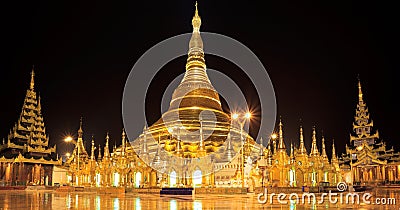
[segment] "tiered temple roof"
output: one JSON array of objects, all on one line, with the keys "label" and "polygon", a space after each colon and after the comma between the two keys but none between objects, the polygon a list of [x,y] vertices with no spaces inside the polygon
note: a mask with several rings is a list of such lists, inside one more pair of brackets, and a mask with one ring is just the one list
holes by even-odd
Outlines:
[{"label": "tiered temple roof", "polygon": [[35,84],[34,80],[35,74],[32,68],[30,85],[25,97],[20,116],[12,129],[11,129],[6,141],[0,147],[0,156],[3,161],[7,160],[12,161],[27,162],[49,164],[59,164],[58,158],[56,155],[56,146],[49,146],[49,138],[47,134],[41,110],[40,96],[38,96],[35,90]]},{"label": "tiered temple roof", "polygon": [[379,135],[378,131],[373,129],[373,122],[370,118],[370,113],[369,115],[368,109],[364,101],[363,96],[360,79],[358,82],[358,102],[354,119],[353,126],[353,132],[350,136],[350,146],[346,145],[346,154],[343,154],[341,158],[341,163],[346,164],[350,164],[350,160],[352,159],[352,166],[364,166],[385,165],[389,163],[398,162],[400,159],[398,153],[394,153],[393,148],[388,150],[386,147],[386,143],[379,139]]}]

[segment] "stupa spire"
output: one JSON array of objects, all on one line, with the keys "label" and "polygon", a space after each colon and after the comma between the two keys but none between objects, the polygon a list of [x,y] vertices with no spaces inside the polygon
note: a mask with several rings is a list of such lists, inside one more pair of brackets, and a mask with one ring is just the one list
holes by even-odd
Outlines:
[{"label": "stupa spire", "polygon": [[124,128],[122,130],[122,139],[121,137],[122,141],[122,155],[125,155],[126,145],[126,134]]},{"label": "stupa spire", "polygon": [[101,146],[99,143],[99,149],[98,156],[98,160],[99,162],[102,158],[101,151]]},{"label": "stupa spire", "polygon": [[283,136],[283,125],[281,120],[280,118],[279,127],[279,137],[278,150],[285,150],[286,147],[285,146]]},{"label": "stupa spire", "polygon": [[294,163],[295,158],[294,154],[294,150],[293,143],[291,143],[290,146],[290,163]]},{"label": "stupa spire", "polygon": [[362,87],[361,86],[360,78],[358,76],[358,90],[359,94],[358,92],[359,101],[363,101]]},{"label": "stupa spire", "polygon": [[302,154],[307,154],[307,151],[305,147],[304,142],[303,129],[301,125],[300,127],[300,138],[299,153]]},{"label": "stupa spire", "polygon": [[195,7],[195,14],[192,20],[193,31],[199,32],[199,29],[201,25],[201,19],[198,13],[198,4],[196,0]]},{"label": "stupa spire", "polygon": [[92,140],[91,144],[92,142],[91,149],[91,155],[90,159],[93,160],[95,159],[95,153],[94,155],[95,151],[94,138],[93,134],[92,136]]},{"label": "stupa spire", "polygon": [[323,136],[322,137],[322,155],[321,153],[322,158],[325,158],[323,159],[327,158],[326,150],[325,145],[325,140]]},{"label": "stupa spire", "polygon": [[80,137],[82,140],[83,132],[82,126],[83,122],[83,118],[81,116],[80,121],[80,126],[78,132],[78,141],[79,139]]},{"label": "stupa spire", "polygon": [[103,154],[104,158],[108,158],[110,157],[109,148],[109,135],[107,131],[106,140],[106,144],[104,148],[104,156]]},{"label": "stupa spire", "polygon": [[[76,150],[80,151],[81,158],[83,158],[83,156],[88,157],[88,154],[84,146],[83,137],[82,121],[82,117],[81,116],[80,122],[80,126],[78,130],[78,137],[77,142],[75,150],[76,148]],[[77,147],[79,147],[79,150],[78,149]]]},{"label": "stupa spire", "polygon": [[312,156],[316,156],[320,154],[319,153],[317,146],[316,134],[315,125],[313,128],[312,139],[312,143],[310,155]]},{"label": "stupa spire", "polygon": [[[184,157],[201,157],[204,153],[208,154],[213,151],[216,151],[224,145],[226,138],[231,130],[231,116],[222,109],[220,98],[218,93],[212,85],[207,75],[203,45],[203,41],[200,34],[200,27],[202,23],[200,16],[199,6],[198,3],[194,9],[192,21],[193,30],[188,45],[188,55],[185,67],[185,73],[183,79],[173,93],[171,98],[170,105],[167,111],[163,113],[162,118],[148,128],[146,133],[155,137],[161,135],[161,145],[167,145],[173,143],[171,147],[164,146],[165,150],[176,157],[183,157],[177,154],[178,149]],[[216,119],[216,124],[211,123],[211,119],[207,118],[212,114],[206,114],[202,125],[199,118],[204,111],[208,111],[213,112]],[[136,151],[141,153],[145,141],[143,132],[137,144],[133,145]],[[200,149],[196,150],[189,149],[193,143],[192,139],[196,139],[196,142]],[[147,141],[149,148],[154,148],[155,143],[148,138]],[[233,141],[240,134],[235,130],[232,137]],[[247,139],[251,139],[249,135],[245,135]],[[200,130],[203,136],[200,140]],[[179,134],[181,128],[182,135]],[[204,147],[203,151],[199,150]]]},{"label": "stupa spire", "polygon": [[31,74],[30,89],[30,90],[34,90],[34,75],[35,77],[34,69],[34,65],[32,68]]},{"label": "stupa spire", "polygon": [[337,159],[335,149],[334,139],[333,141],[332,146],[332,158],[330,159],[335,160]]},{"label": "stupa spire", "polygon": [[[188,57],[186,65],[186,72],[182,81],[180,85],[188,86],[192,89],[203,88],[214,90],[214,89],[206,73],[206,67],[203,48],[203,42],[200,33],[201,19],[198,12],[197,3],[196,4],[196,9],[192,21],[193,30],[191,38],[189,44]],[[218,102],[220,103],[218,98]]]}]

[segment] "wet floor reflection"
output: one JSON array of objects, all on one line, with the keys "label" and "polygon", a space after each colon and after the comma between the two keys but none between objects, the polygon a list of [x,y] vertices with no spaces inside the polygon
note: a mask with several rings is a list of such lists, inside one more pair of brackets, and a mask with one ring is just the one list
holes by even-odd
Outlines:
[{"label": "wet floor reflection", "polygon": [[331,204],[327,201],[320,204],[316,203],[297,204],[293,200],[284,205],[279,204],[276,199],[272,204],[260,204],[257,200],[257,195],[196,195],[194,198],[189,196],[185,197],[166,197],[158,195],[134,194],[129,193],[120,195],[88,193],[81,192],[77,193],[58,193],[50,191],[0,191],[0,210],[28,209],[29,210],[56,209],[93,209],[97,210],[108,209],[120,210],[131,209],[143,210],[148,209],[162,209],[175,210],[188,209],[203,210],[226,209],[288,209],[292,210],[313,209],[399,209],[400,205],[400,189],[393,190],[385,190],[381,189],[371,192],[374,198],[378,196],[382,198],[395,198],[397,203],[394,205],[371,205],[362,204],[356,205],[341,203],[335,204]]}]

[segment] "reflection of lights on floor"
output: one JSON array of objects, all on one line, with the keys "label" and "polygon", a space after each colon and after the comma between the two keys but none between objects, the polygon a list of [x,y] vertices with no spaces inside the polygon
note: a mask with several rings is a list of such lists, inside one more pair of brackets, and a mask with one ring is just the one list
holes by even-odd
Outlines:
[{"label": "reflection of lights on floor", "polygon": [[78,195],[76,195],[75,198],[75,208],[78,208],[79,207],[78,202]]},{"label": "reflection of lights on floor", "polygon": [[138,196],[135,201],[135,210],[141,210],[140,198]]},{"label": "reflection of lights on floor", "polygon": [[119,210],[119,199],[118,198],[114,198],[113,202],[113,206],[114,210]]},{"label": "reflection of lights on floor", "polygon": [[296,208],[296,200],[292,200],[288,201],[290,202],[290,210],[295,210]]},{"label": "reflection of lights on floor", "polygon": [[196,210],[202,210],[202,202],[198,200],[195,200],[193,203],[193,209]]},{"label": "reflection of lights on floor", "polygon": [[69,193],[66,200],[66,205],[69,210],[71,207],[71,196]]},{"label": "reflection of lights on floor", "polygon": [[175,200],[170,200],[170,210],[177,210],[177,201]]},{"label": "reflection of lights on floor", "polygon": [[101,200],[99,195],[97,195],[96,198],[96,210],[100,210],[101,209],[100,204],[101,206]]}]

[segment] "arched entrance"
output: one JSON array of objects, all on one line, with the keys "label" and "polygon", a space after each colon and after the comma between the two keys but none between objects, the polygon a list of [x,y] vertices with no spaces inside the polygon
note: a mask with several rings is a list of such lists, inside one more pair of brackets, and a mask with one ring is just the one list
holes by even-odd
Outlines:
[{"label": "arched entrance", "polygon": [[202,173],[200,169],[196,169],[193,173],[193,179],[192,181],[194,186],[199,185],[203,184],[202,183]]},{"label": "arched entrance", "polygon": [[113,182],[113,186],[118,187],[119,185],[120,176],[119,173],[115,172],[113,178],[114,178]]},{"label": "arched entrance", "polygon": [[170,178],[170,182],[169,183],[170,187],[175,187],[177,182],[176,177],[176,173],[177,172],[173,171],[170,173],[170,177],[168,178]]},{"label": "arched entrance", "polygon": [[136,188],[140,188],[140,185],[142,180],[141,179],[142,175],[141,172],[136,172],[135,179],[135,186]]}]

